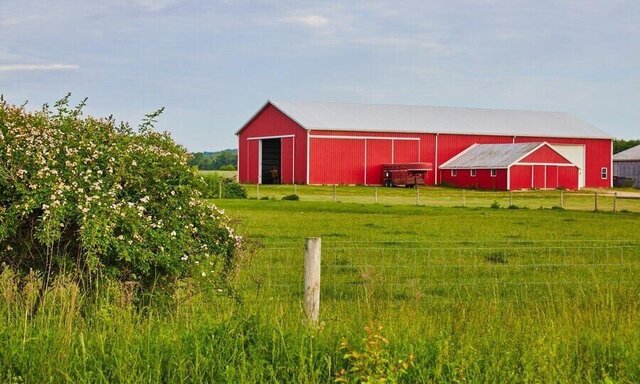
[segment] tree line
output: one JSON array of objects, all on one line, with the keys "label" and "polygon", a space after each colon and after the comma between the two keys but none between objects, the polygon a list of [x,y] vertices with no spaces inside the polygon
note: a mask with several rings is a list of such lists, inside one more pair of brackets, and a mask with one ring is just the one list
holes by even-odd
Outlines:
[{"label": "tree line", "polygon": [[200,170],[236,170],[237,160],[237,149],[227,149],[214,152],[197,152],[191,153],[191,157],[188,165],[195,166]]},{"label": "tree line", "polygon": [[614,148],[613,153],[618,153],[633,147],[640,145],[640,139],[633,139],[629,140],[619,139],[614,139],[613,144]]}]

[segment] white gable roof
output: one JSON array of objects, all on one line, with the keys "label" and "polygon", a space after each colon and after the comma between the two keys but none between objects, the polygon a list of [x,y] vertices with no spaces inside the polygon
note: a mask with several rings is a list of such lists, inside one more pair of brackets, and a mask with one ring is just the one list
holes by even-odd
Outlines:
[{"label": "white gable roof", "polygon": [[616,161],[640,161],[640,145],[633,147],[626,150],[613,155],[613,160]]},{"label": "white gable roof", "polygon": [[489,168],[496,169],[508,168],[539,148],[543,146],[548,146],[548,143],[532,143],[496,144],[474,144],[459,154],[443,164],[440,169],[485,169]]},{"label": "white gable roof", "polygon": [[420,106],[313,102],[269,101],[273,105],[307,130],[383,131],[388,132],[433,133],[550,137],[593,138],[612,138],[607,133],[575,117],[563,112],[530,111]]}]

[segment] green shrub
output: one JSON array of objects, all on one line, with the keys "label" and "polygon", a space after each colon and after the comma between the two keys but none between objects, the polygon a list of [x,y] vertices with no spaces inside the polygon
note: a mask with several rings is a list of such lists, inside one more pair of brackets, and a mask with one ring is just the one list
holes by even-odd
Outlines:
[{"label": "green shrub", "polygon": [[212,204],[201,203],[199,199],[203,181],[187,163],[188,153],[166,134],[153,131],[152,126],[161,111],[148,115],[137,131],[125,123],[117,123],[111,118],[82,117],[83,103],[74,108],[69,106],[68,96],[55,104],[55,111],[45,105],[39,112],[29,112],[0,100],[0,262],[19,272],[39,271],[48,278],[61,272],[69,272],[81,281],[89,281],[101,275],[123,281],[133,281],[143,287],[169,283],[178,278],[195,274],[218,280],[233,265],[240,239],[229,226],[229,219]]},{"label": "green shrub", "polygon": [[500,203],[494,200],[494,202],[492,203],[490,207],[493,209],[497,209],[501,208],[501,207]]},{"label": "green shrub", "polygon": [[[246,189],[233,178],[224,177],[214,172],[202,172],[201,174],[205,182],[204,187],[200,189],[203,198],[220,198],[220,192],[222,192],[222,198],[233,199],[243,199],[247,198],[247,194]],[[222,184],[222,190],[220,190],[220,184]]]},{"label": "green shrub", "polygon": [[219,170],[224,171],[235,171],[236,169],[237,168],[233,165],[231,164],[227,164],[220,167]]},{"label": "green shrub", "polygon": [[296,194],[291,194],[283,197],[282,200],[289,200],[298,201],[300,199],[298,195]]}]

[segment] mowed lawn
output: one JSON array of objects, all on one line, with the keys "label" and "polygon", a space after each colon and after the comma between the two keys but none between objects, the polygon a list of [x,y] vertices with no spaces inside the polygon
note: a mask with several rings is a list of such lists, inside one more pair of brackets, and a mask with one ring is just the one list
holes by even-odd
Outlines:
[{"label": "mowed lawn", "polygon": [[304,238],[319,236],[323,242],[321,305],[320,319],[325,334],[352,334],[374,320],[382,325],[394,355],[413,353],[417,358],[412,381],[529,382],[596,382],[612,379],[615,383],[640,381],[640,215],[633,213],[584,212],[553,209],[501,209],[269,200],[216,200],[236,221],[239,230],[257,250],[238,277],[237,290],[247,305],[291,328],[304,318],[302,311]]}]

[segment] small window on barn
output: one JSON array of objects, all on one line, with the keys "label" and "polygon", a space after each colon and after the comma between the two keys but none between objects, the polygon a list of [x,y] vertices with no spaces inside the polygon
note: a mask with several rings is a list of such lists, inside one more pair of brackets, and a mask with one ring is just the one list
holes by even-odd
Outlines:
[{"label": "small window on barn", "polygon": [[472,177],[476,177],[476,169],[471,169],[470,172],[470,176]]},{"label": "small window on barn", "polygon": [[456,177],[457,175],[457,171],[456,169],[452,169],[451,171],[451,175],[452,177]]},{"label": "small window on barn", "polygon": [[603,179],[607,179],[608,173],[608,169],[606,167],[602,167],[604,168],[601,168],[601,178]]},{"label": "small window on barn", "polygon": [[491,169],[491,177],[496,177],[497,175],[497,169]]}]

